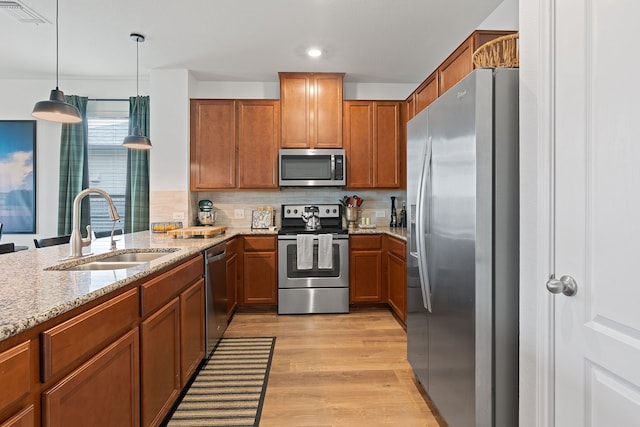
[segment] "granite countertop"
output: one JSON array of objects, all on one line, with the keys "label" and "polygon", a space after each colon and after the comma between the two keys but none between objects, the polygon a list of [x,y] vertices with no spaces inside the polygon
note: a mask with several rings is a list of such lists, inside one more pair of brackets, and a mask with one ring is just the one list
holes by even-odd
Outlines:
[{"label": "granite countertop", "polygon": [[354,231],[350,231],[349,234],[353,234],[357,235],[362,234],[387,234],[405,241],[407,240],[407,228],[396,227],[382,226],[378,226],[375,228],[361,228],[357,227]]},{"label": "granite countertop", "polygon": [[[65,259],[69,254],[69,244],[35,249],[0,255],[2,266],[0,273],[0,341],[4,340],[83,304],[95,299],[202,251],[237,235],[266,234],[276,235],[276,231],[243,229],[232,229],[219,236],[208,238],[174,238],[165,234],[146,231],[116,236],[117,249],[144,249],[161,252],[167,248],[172,248],[176,250],[155,260],[127,269],[95,271],[45,270],[50,267],[63,263],[72,263]],[[110,253],[110,237],[95,240],[89,247],[85,247],[83,252],[99,258],[101,254]]]},{"label": "granite countertop", "polygon": [[[146,231],[116,236],[117,250],[130,249],[141,249],[162,252],[168,248],[175,250],[155,260],[127,269],[95,271],[47,270],[53,266],[70,263],[66,258],[69,254],[69,244],[29,250],[0,255],[3,267],[0,273],[0,341],[4,340],[68,311],[198,253],[210,247],[239,235],[277,235],[277,230],[255,230],[247,229],[228,229],[225,234],[210,238],[174,238],[165,234]],[[89,247],[84,248],[84,253],[98,258],[111,252],[109,237],[95,240]],[[349,234],[387,234],[406,240],[406,229],[400,228],[379,227],[374,229],[358,229]]]}]

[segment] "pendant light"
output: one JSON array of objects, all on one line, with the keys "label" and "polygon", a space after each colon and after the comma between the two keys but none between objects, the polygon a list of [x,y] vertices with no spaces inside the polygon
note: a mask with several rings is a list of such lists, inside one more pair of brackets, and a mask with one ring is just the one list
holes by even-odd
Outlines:
[{"label": "pendant light", "polygon": [[[125,137],[124,141],[122,145],[128,148],[135,149],[140,149],[147,150],[152,148],[152,146],[149,138],[143,135],[139,123],[135,123],[132,134]],[[139,90],[139,44],[145,41],[145,37],[143,35],[135,33],[131,33],[130,38],[136,42],[136,101],[133,106],[134,112],[133,117],[138,117],[135,113],[138,104]]]},{"label": "pendant light", "polygon": [[58,51],[59,47],[58,22],[58,0],[56,0],[56,84],[56,88],[51,91],[49,100],[37,102],[34,107],[32,114],[35,118],[51,121],[65,123],[80,123],[82,119],[78,108],[66,102],[65,101],[63,92],[58,89],[58,59],[59,55]]}]

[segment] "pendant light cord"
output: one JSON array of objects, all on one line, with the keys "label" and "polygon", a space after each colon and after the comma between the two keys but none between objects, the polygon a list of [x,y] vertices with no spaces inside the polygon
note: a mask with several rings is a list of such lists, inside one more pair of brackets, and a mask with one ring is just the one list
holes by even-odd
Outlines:
[{"label": "pendant light cord", "polygon": [[136,97],[139,97],[139,45],[140,43],[139,36],[136,40]]},{"label": "pendant light cord", "polygon": [[59,11],[58,13],[59,5],[59,0],[56,0],[56,90],[60,89],[59,88],[59,76],[58,78],[59,72],[59,40],[58,17]]}]

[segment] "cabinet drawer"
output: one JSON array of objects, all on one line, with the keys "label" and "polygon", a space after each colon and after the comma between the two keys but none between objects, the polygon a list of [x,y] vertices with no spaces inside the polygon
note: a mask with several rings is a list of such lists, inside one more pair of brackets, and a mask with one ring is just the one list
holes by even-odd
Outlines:
[{"label": "cabinet drawer", "polygon": [[163,274],[141,285],[141,314],[143,317],[164,305],[169,300],[175,296],[188,285],[204,276],[204,264],[202,256],[198,256]]},{"label": "cabinet drawer", "polygon": [[356,249],[361,250],[380,250],[382,246],[382,235],[378,234],[372,235],[354,235],[350,236],[350,250]]},{"label": "cabinet drawer", "polygon": [[0,358],[0,390],[0,412],[9,405],[25,397],[30,391],[31,378],[30,375],[30,343],[27,341],[1,353]]},{"label": "cabinet drawer", "polygon": [[387,241],[388,251],[393,254],[402,259],[406,259],[406,243],[399,239],[392,237],[387,237]]},{"label": "cabinet drawer", "polygon": [[271,236],[267,237],[244,236],[244,251],[254,251],[258,252],[263,251],[276,251],[276,238]]},{"label": "cabinet drawer", "polygon": [[42,365],[42,382],[45,382],[53,376],[72,366],[76,362],[80,361],[100,350],[117,337],[121,335],[137,321],[139,306],[137,289],[132,289],[63,323],[43,332],[41,336],[43,352]]}]

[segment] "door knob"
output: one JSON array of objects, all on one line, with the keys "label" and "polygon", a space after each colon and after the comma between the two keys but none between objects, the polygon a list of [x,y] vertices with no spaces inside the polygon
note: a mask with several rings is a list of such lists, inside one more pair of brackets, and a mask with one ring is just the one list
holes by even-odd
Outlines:
[{"label": "door knob", "polygon": [[562,293],[567,296],[574,296],[577,292],[577,284],[574,278],[570,276],[566,275],[563,276],[559,279],[555,279],[555,275],[552,274],[549,280],[547,281],[546,286],[549,292],[556,294]]}]

